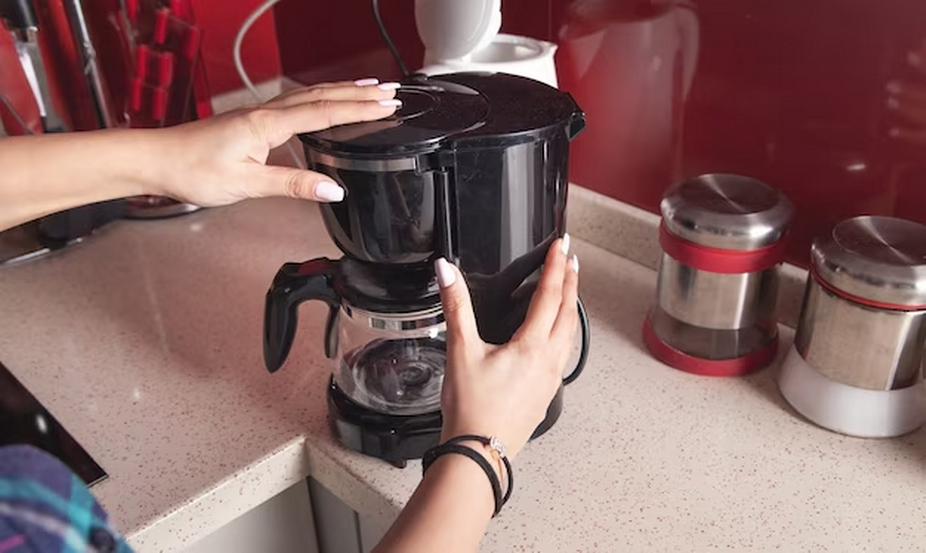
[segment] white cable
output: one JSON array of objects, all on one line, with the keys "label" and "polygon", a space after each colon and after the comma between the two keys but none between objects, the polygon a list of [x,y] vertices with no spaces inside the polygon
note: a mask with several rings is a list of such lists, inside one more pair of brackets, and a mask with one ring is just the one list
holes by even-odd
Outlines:
[{"label": "white cable", "polygon": [[[245,20],[236,35],[233,48],[233,53],[234,63],[239,76],[246,87],[259,102],[264,102],[266,99],[262,95],[248,76],[243,64],[241,57],[241,47],[245,36],[256,21],[266,12],[281,0],[265,0],[265,2],[256,8]],[[286,141],[286,146],[297,168],[306,169],[304,163],[294,148],[291,139]]]}]

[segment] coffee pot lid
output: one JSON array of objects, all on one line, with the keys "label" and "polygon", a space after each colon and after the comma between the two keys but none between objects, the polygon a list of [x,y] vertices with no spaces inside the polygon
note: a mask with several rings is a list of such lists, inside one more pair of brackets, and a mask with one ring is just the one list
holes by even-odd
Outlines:
[{"label": "coffee pot lid", "polygon": [[571,139],[584,125],[584,115],[569,94],[529,78],[499,73],[470,72],[441,75],[433,77],[415,76],[404,81],[396,96],[404,103],[397,112],[386,119],[344,125],[298,136],[307,149],[347,158],[369,159],[394,158],[431,152],[443,147],[450,141],[459,146],[492,147],[517,142],[528,142],[531,134],[557,127],[565,128]]},{"label": "coffee pot lid", "polygon": [[902,219],[882,216],[862,216],[845,220],[836,225],[829,233],[816,239],[811,247],[811,264],[818,277],[838,290],[860,299],[881,304],[888,308],[926,308],[926,226]]},{"label": "coffee pot lid", "polygon": [[728,250],[747,251],[769,246],[781,239],[793,217],[793,206],[786,196],[778,190],[758,180],[743,176],[730,174],[707,174],[680,182],[667,190],[660,205],[664,223],[669,231],[680,238],[704,246]]},{"label": "coffee pot lid", "polygon": [[462,58],[488,45],[499,32],[501,25],[501,0],[415,0],[415,21],[419,37],[433,60],[450,60]]}]

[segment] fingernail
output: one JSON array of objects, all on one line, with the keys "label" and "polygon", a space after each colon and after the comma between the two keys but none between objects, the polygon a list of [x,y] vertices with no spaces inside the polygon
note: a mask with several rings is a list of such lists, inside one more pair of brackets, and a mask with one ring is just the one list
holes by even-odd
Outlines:
[{"label": "fingernail", "polygon": [[917,52],[910,52],[907,56],[907,60],[909,64],[918,67],[922,65],[923,61],[921,55]]},{"label": "fingernail", "polygon": [[562,238],[561,247],[562,251],[564,255],[568,255],[570,244],[570,237],[568,233],[565,233]]},{"label": "fingernail", "polygon": [[315,191],[315,196],[320,200],[331,202],[339,202],[343,200],[345,195],[344,189],[332,182],[328,181],[319,181],[316,186]]},{"label": "fingernail", "polygon": [[899,106],[900,105],[898,100],[897,99],[893,97],[889,97],[886,102],[887,107],[893,110],[896,110]]},{"label": "fingernail", "polygon": [[354,81],[354,84],[359,87],[364,87],[371,86],[379,84],[379,80],[375,78],[367,78]]},{"label": "fingernail", "polygon": [[386,107],[399,107],[403,104],[400,100],[396,99],[387,99],[383,100],[379,100],[379,105]]},{"label": "fingernail", "polygon": [[455,282],[456,276],[454,271],[449,262],[444,258],[439,258],[435,263],[435,271],[440,288],[446,288],[450,286]]},{"label": "fingernail", "polygon": [[383,83],[378,85],[378,89],[386,91],[399,89],[401,86],[401,84],[396,82],[389,82]]},{"label": "fingernail", "polygon": [[571,266],[575,273],[579,274],[579,261],[577,257],[577,255],[573,255],[571,259]]},{"label": "fingernail", "polygon": [[888,92],[895,95],[900,93],[902,89],[902,85],[896,81],[891,81],[884,87]]}]

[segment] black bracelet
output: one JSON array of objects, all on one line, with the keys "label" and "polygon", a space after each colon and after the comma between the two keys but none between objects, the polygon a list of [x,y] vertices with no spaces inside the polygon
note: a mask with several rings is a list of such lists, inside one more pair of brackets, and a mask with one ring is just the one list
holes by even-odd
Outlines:
[{"label": "black bracelet", "polygon": [[[448,441],[425,452],[422,460],[423,474],[440,456],[450,453],[460,454],[473,460],[482,468],[489,480],[493,491],[495,506],[493,517],[497,515],[510,498],[513,488],[513,475],[510,462],[505,454],[504,448],[497,439],[473,435],[464,435],[449,439]],[[458,444],[465,441],[475,441],[491,448],[497,452],[502,460],[505,468],[508,484],[505,494],[502,496],[500,482],[495,470],[482,454],[469,447]]]}]

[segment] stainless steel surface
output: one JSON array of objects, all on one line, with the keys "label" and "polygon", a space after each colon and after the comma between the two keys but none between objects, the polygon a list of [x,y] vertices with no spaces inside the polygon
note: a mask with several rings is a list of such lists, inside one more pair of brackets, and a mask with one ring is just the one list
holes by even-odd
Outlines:
[{"label": "stainless steel surface", "polygon": [[825,289],[812,276],[809,280],[795,340],[795,347],[808,364],[830,379],[856,387],[875,390],[888,390],[906,388],[922,379],[921,369],[924,339],[926,334],[926,311],[902,311],[873,308],[846,300]]},{"label": "stainless steel surface", "polygon": [[690,325],[676,319],[656,305],[650,311],[650,319],[653,330],[660,340],[675,349],[694,357],[709,360],[724,360],[741,358],[756,352],[769,345],[777,336],[777,327],[774,320],[767,320],[742,329],[732,330],[723,330],[711,329]]},{"label": "stainless steel surface", "polygon": [[335,168],[350,170],[370,172],[387,172],[417,170],[418,166],[418,161],[416,157],[388,159],[366,159],[344,158],[322,153],[312,150],[307,150],[306,157],[310,164],[315,163]]},{"label": "stainless steel surface", "polygon": [[125,217],[131,219],[156,219],[167,218],[195,212],[203,209],[199,206],[186,203],[178,202],[169,198],[155,196],[131,197],[127,203]]},{"label": "stainless steel surface", "polygon": [[926,226],[905,220],[888,217],[865,216],[846,220],[836,225],[829,234],[815,240],[811,253],[811,261],[814,268],[825,281],[840,290],[852,295],[876,302],[904,306],[926,306]]},{"label": "stainless steel surface", "polygon": [[696,269],[678,262],[664,253],[659,268],[657,287],[657,301],[660,307],[677,320],[692,325],[709,329],[741,329],[773,317],[778,289],[778,275],[775,269],[752,273],[730,274],[714,273]]},{"label": "stainless steel surface", "polygon": [[113,128],[115,124],[115,118],[112,112],[112,106],[97,56],[82,7],[82,0],[68,0],[65,5],[78,51],[82,59],[83,69],[91,95],[94,101],[101,128]]},{"label": "stainless steel surface", "polygon": [[348,302],[342,301],[342,307],[344,312],[355,324],[377,330],[400,332],[411,331],[433,328],[433,334],[445,331],[446,326],[442,308],[440,304],[429,310],[409,313],[375,313],[352,306]]},{"label": "stainless steel surface", "polygon": [[81,243],[87,237],[79,237],[53,248],[43,243],[39,238],[33,224],[28,223],[0,232],[0,267],[14,265],[37,259],[67,247]]},{"label": "stainless steel surface", "polygon": [[38,33],[38,29],[33,26],[25,30],[27,41],[21,45],[30,63],[31,74],[35,81],[33,85],[38,88],[34,92],[43,122],[44,132],[48,133],[57,132],[64,132],[68,130],[58,113],[52,99],[47,71],[41,51]]},{"label": "stainless steel surface", "polygon": [[666,193],[660,206],[664,221],[669,231],[683,239],[705,246],[733,250],[751,250],[770,245],[779,240],[786,230],[793,216],[793,207],[790,201],[779,191],[757,180],[742,176],[726,174],[708,174],[684,181],[673,186]]}]

